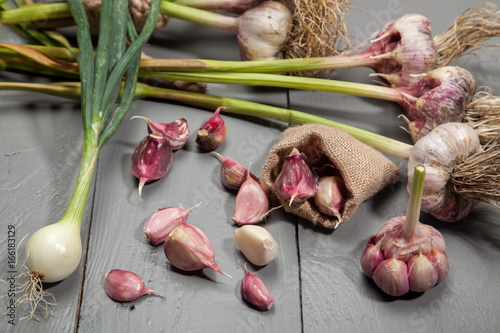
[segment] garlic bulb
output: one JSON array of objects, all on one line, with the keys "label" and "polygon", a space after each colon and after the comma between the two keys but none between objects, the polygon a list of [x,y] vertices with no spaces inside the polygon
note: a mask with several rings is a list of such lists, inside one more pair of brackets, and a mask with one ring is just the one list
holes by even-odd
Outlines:
[{"label": "garlic bulb", "polygon": [[235,230],[234,235],[239,248],[248,260],[255,265],[260,266],[266,265],[275,259],[279,253],[279,248],[277,243],[270,233],[263,227],[255,225],[245,225]]},{"label": "garlic bulb", "polygon": [[420,163],[426,167],[426,176],[422,204],[422,210],[431,214],[442,221],[455,222],[465,217],[477,202],[463,197],[453,189],[452,181],[454,168],[462,163],[470,156],[482,151],[477,133],[468,125],[461,123],[449,123],[438,126],[427,135],[415,143],[411,150],[408,162],[408,193],[410,190],[414,167]]},{"label": "garlic bulb", "polygon": [[377,73],[386,74],[381,76],[394,86],[400,87],[410,86],[416,83],[419,79],[413,75],[428,72],[434,68],[437,60],[437,55],[436,46],[432,37],[432,30],[430,22],[424,16],[417,14],[408,14],[386,24],[380,31],[374,40],[372,46],[361,53],[373,53],[373,59],[382,60],[371,66]]}]

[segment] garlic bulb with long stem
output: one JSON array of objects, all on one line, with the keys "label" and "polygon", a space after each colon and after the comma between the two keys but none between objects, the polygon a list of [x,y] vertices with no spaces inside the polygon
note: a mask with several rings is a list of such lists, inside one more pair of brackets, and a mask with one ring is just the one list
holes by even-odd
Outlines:
[{"label": "garlic bulb with long stem", "polygon": [[[431,288],[446,277],[449,269],[449,263],[446,253],[446,245],[443,237],[436,229],[428,225],[423,224],[418,221],[420,214],[421,202],[426,179],[426,168],[422,165],[416,165],[412,174],[412,178],[409,182],[410,192],[407,215],[393,218],[384,224],[382,228],[370,238],[361,256],[361,266],[365,275],[373,279],[380,289],[391,296],[400,296],[405,294],[409,291],[424,292]],[[436,256],[436,252],[439,252],[441,260],[437,261],[431,258]]]}]

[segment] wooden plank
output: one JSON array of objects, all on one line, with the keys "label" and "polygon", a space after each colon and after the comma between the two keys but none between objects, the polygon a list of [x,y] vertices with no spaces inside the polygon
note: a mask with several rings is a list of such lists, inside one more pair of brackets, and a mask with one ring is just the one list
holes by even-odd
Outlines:
[{"label": "wooden plank", "polygon": [[[384,332],[388,331],[411,332],[479,331],[486,332],[498,331],[499,281],[491,278],[500,274],[498,243],[498,210],[485,204],[477,206],[465,220],[452,224],[443,223],[426,214],[422,214],[420,222],[428,223],[441,231],[447,243],[447,252],[451,262],[451,268],[448,278],[439,285],[423,294],[417,294],[397,299],[385,296],[360,270],[359,258],[368,238],[392,217],[405,214],[407,202],[405,186],[406,163],[393,157],[388,157],[400,166],[402,176],[399,183],[389,187],[361,205],[352,218],[344,225],[332,233],[322,233],[309,227],[305,220],[299,226],[299,239],[304,326],[304,332]],[[290,91],[291,108],[309,111],[406,142],[410,142],[406,134],[397,127],[405,123],[395,118],[401,111],[400,107],[389,103],[347,96],[316,92]],[[348,22],[351,30],[357,34],[353,38],[359,42],[367,38],[374,31],[382,26],[382,20],[396,18],[405,13],[421,13],[431,20],[435,33],[441,33],[452,24],[454,18],[470,6],[482,2],[430,1],[413,1],[409,2],[389,1],[386,8],[380,2],[362,1],[353,1],[353,5],[361,7],[364,11],[352,11]],[[480,57],[471,56],[463,58],[454,64],[470,69],[480,85],[489,85],[497,96],[500,89],[499,73],[500,63],[497,57],[481,53]],[[371,79],[366,76],[372,71],[365,69],[340,70],[336,77],[343,80],[370,83]]]}]

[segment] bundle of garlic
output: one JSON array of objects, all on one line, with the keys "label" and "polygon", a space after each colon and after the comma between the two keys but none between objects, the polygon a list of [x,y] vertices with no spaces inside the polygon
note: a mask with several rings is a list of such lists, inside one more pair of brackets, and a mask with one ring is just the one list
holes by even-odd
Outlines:
[{"label": "bundle of garlic", "polygon": [[[398,166],[372,148],[362,143],[351,136],[341,131],[325,125],[315,124],[308,124],[297,127],[292,127],[284,131],[280,140],[271,150],[262,170],[262,181],[264,185],[283,205],[284,209],[310,221],[315,225],[319,225],[331,229],[336,228],[344,223],[351,217],[362,202],[377,193],[388,185],[399,181],[399,171]],[[328,167],[332,166],[346,189],[343,193],[343,207],[337,207],[336,211],[340,211],[340,217],[335,214],[325,214],[325,210],[314,201],[314,195],[317,191],[310,191],[311,196],[304,200],[296,200],[284,195],[283,187],[279,188],[276,183],[282,170],[285,161],[293,149],[309,155],[308,160],[313,162],[312,167]],[[309,185],[305,184],[302,188],[311,189],[315,183],[315,175],[306,171],[300,173],[310,179]],[[305,168],[306,163],[295,164],[295,168]],[[332,197],[328,190],[322,193],[321,189],[320,195]],[[300,179],[295,177],[296,185],[299,185]],[[293,154],[301,159],[300,154]],[[334,188],[340,188],[334,183]],[[308,192],[300,189],[299,192]],[[331,182],[327,188],[332,186]]]}]

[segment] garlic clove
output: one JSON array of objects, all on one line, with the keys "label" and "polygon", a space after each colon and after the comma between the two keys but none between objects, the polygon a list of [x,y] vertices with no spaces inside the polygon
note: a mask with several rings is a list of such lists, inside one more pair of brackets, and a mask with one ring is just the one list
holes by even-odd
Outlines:
[{"label": "garlic clove", "polygon": [[269,200],[264,190],[256,180],[249,176],[250,172],[247,171],[246,179],[239,189],[236,197],[234,213],[231,219],[239,225],[258,223],[265,218],[269,211]]},{"label": "garlic clove", "polygon": [[157,209],[146,222],[144,226],[144,232],[152,244],[156,245],[163,243],[172,230],[180,224],[186,223],[189,215],[199,204],[189,209],[187,209],[172,207],[168,207]]},{"label": "garlic clove", "polygon": [[309,165],[305,158],[298,149],[294,148],[292,150],[283,163],[282,169],[275,181],[275,188],[281,198],[289,202],[290,207],[294,203],[301,203],[314,196],[317,190],[317,177]]},{"label": "garlic clove", "polygon": [[[220,173],[221,180],[224,186],[230,189],[239,189],[246,179],[247,173],[248,170],[232,158],[226,157],[216,152],[211,153],[218,158],[221,162]],[[260,181],[258,177],[251,173],[250,174],[251,177],[258,182]]]},{"label": "garlic clove", "polygon": [[234,235],[237,245],[246,258],[253,264],[259,266],[263,266],[273,261],[279,255],[279,248],[277,243],[270,233],[265,228],[255,225],[245,225],[235,230]]},{"label": "garlic clove", "polygon": [[348,197],[348,191],[343,180],[339,177],[335,176],[328,176],[319,180],[317,187],[317,191],[314,197],[314,202],[317,209],[323,213],[330,216],[335,216],[338,220],[337,225],[342,222],[340,211],[343,207]]},{"label": "garlic clove", "polygon": [[391,258],[383,261],[377,266],[373,273],[373,279],[376,284],[382,291],[391,296],[401,296],[407,293],[410,289],[408,279],[407,266],[405,262],[397,259],[397,254]]},{"label": "garlic clove", "polygon": [[139,276],[132,272],[118,269],[114,269],[105,274],[104,289],[108,296],[114,300],[120,302],[128,302],[133,301],[147,294],[155,294],[161,296],[158,292],[146,287],[143,281]]},{"label": "garlic clove", "polygon": [[427,256],[434,265],[438,274],[438,278],[436,283],[440,283],[447,277],[450,267],[450,263],[447,255],[444,250],[438,250],[432,242],[432,250]]},{"label": "garlic clove", "polygon": [[212,117],[201,126],[197,133],[196,142],[200,148],[209,151],[215,150],[223,144],[226,138],[226,128],[224,120],[219,115],[221,109],[226,108],[225,106],[222,106],[217,109]]},{"label": "garlic clove", "polygon": [[361,266],[363,271],[365,275],[371,278],[376,267],[385,259],[382,251],[381,250],[381,245],[385,237],[382,237],[377,243],[371,243],[375,237],[371,237],[366,247],[361,256]]},{"label": "garlic clove", "polygon": [[259,310],[263,311],[267,311],[273,307],[275,302],[274,298],[270,292],[261,279],[257,276],[249,272],[245,264],[246,275],[243,279],[241,283],[240,291],[242,298],[251,304]]},{"label": "garlic clove", "polygon": [[232,279],[234,279],[224,272],[214,261],[215,254],[212,246],[207,236],[197,226],[185,223],[177,226],[171,231],[164,243],[164,252],[167,258],[172,265],[179,269],[187,271],[192,271],[206,268],[210,268]]},{"label": "garlic clove", "polygon": [[139,179],[139,197],[141,198],[142,189],[146,182],[159,179],[166,175],[172,163],[172,148],[168,141],[164,138],[150,134],[139,142],[132,155],[131,162],[132,173]]},{"label": "garlic clove", "polygon": [[181,118],[169,123],[163,123],[153,122],[148,118],[140,116],[135,116],[130,119],[141,119],[145,121],[147,125],[148,129],[148,133],[153,135],[162,137],[168,140],[173,150],[177,150],[181,148],[188,142],[189,136],[189,128],[186,118]]},{"label": "garlic clove", "polygon": [[416,292],[424,292],[430,289],[437,283],[438,279],[438,272],[435,266],[430,259],[426,256],[420,251],[418,254],[410,258],[407,263],[408,271],[408,278],[410,290]]}]

